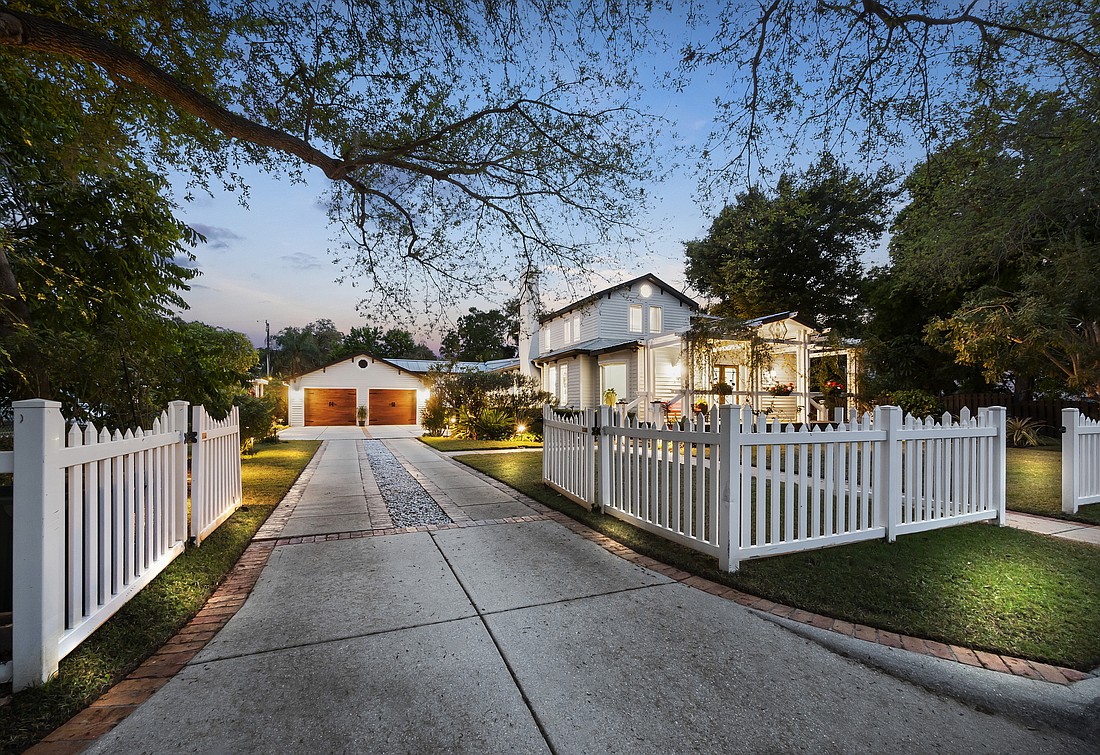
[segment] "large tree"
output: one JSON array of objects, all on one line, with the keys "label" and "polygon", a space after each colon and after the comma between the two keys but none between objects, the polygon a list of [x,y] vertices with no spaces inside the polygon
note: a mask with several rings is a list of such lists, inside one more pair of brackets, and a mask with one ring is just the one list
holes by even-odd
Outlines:
[{"label": "large tree", "polygon": [[954,294],[951,311],[926,313],[928,342],[949,350],[961,363],[981,367],[991,381],[1010,377],[1016,388],[1027,390],[1051,380],[1069,390],[1100,397],[1100,299],[1096,298],[1100,251],[1100,86],[1093,86],[1091,99],[1081,102],[1062,93],[1018,92],[1012,101],[998,104],[968,123],[970,133],[931,158],[906,181],[913,201],[899,216],[890,250],[896,278],[911,287]]},{"label": "large tree", "polygon": [[782,174],[773,193],[753,185],[719,213],[705,238],[686,243],[686,270],[688,281],[703,294],[716,300],[713,312],[723,316],[746,319],[792,309],[827,326],[852,325],[856,314],[854,305],[863,273],[861,254],[870,248],[884,230],[889,197],[887,175],[865,177],[840,164],[834,157],[827,155],[801,174]]},{"label": "large tree", "polygon": [[444,335],[441,344],[441,355],[447,359],[462,361],[488,361],[515,357],[517,353],[516,334],[518,330],[517,316],[498,309],[483,311],[471,306],[468,313],[459,318],[455,328]]},{"label": "large tree", "polygon": [[650,171],[647,119],[634,108],[630,54],[645,35],[643,6],[608,4],[593,14],[566,2],[527,4],[444,0],[438,4],[379,3],[366,0],[305,4],[283,0],[242,0],[118,5],[98,0],[62,5],[32,1],[0,4],[0,55],[20,61],[35,80],[56,82],[85,109],[89,150],[141,154],[159,168],[181,168],[200,186],[215,178],[239,189],[235,168],[244,160],[296,180],[314,168],[330,180],[327,203],[344,247],[347,274],[368,278],[367,301],[412,308],[412,291],[427,281],[446,303],[472,290],[489,287],[511,272],[507,258],[574,267],[592,259],[593,243],[628,232]]}]

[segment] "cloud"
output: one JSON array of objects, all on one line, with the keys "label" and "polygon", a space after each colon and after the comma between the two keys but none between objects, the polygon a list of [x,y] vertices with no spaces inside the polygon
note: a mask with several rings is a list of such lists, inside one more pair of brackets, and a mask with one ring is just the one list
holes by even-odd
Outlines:
[{"label": "cloud", "polygon": [[302,252],[297,252],[292,254],[282,256],[282,259],[287,262],[290,267],[295,270],[303,270],[318,269],[322,267],[322,261],[315,255]]},{"label": "cloud", "polygon": [[206,238],[208,247],[212,249],[225,249],[229,248],[231,242],[243,239],[243,237],[224,227],[212,226],[199,223],[191,223],[192,229]]},{"label": "cloud", "polygon": [[177,265],[186,269],[197,270],[199,266],[196,260],[189,257],[186,255],[178,254],[173,257],[172,262]]}]

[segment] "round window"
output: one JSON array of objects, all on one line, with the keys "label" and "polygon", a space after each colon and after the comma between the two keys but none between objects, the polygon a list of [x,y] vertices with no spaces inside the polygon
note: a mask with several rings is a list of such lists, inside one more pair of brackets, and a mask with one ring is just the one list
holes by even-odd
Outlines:
[{"label": "round window", "polygon": [[367,359],[360,359],[358,362],[358,366],[361,368],[367,368],[369,363]]}]

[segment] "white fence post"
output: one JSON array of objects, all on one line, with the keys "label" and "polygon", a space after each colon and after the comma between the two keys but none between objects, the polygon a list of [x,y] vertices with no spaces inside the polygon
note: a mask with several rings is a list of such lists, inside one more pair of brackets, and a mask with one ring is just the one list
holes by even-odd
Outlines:
[{"label": "white fence post", "polygon": [[187,462],[188,449],[186,441],[188,426],[188,402],[180,400],[169,402],[169,431],[180,432],[180,440],[173,450],[173,470],[174,482],[171,497],[174,507],[171,514],[172,529],[169,540],[174,543],[188,538],[188,518],[187,505],[188,495]]},{"label": "white fence post", "polygon": [[1063,408],[1062,413],[1062,423],[1064,430],[1062,441],[1062,509],[1065,514],[1076,514],[1078,509],[1078,503],[1081,497],[1081,490],[1080,477],[1077,466],[1080,441],[1080,430],[1079,411],[1074,408]]},{"label": "white fence post", "polygon": [[602,508],[611,497],[611,436],[603,431],[605,427],[611,426],[612,408],[608,406],[601,406],[598,410],[598,421],[599,425],[597,445],[598,467],[598,494],[594,505]]},{"label": "white fence post", "polygon": [[13,690],[17,691],[44,683],[57,672],[60,653],[59,643],[65,629],[65,484],[58,455],[64,446],[65,424],[58,402],[38,399],[13,402],[14,422],[13,613]]},{"label": "white fence post", "polygon": [[997,526],[1006,526],[1006,482],[1007,434],[1006,430],[1007,408],[1000,406],[988,407],[988,420],[996,429],[992,450],[993,476],[992,503],[998,513],[995,520]]},{"label": "white fence post", "polygon": [[720,430],[720,438],[717,447],[719,462],[720,501],[719,506],[719,528],[721,547],[719,561],[720,569],[727,572],[735,572],[739,569],[740,561],[741,487],[741,451],[740,438],[742,431],[739,411],[736,416],[732,405],[723,405],[718,408],[718,422]]},{"label": "white fence post", "polygon": [[882,452],[879,462],[879,472],[878,489],[876,493],[879,514],[884,525],[887,542],[896,541],[896,530],[900,517],[902,501],[902,442],[899,434],[902,423],[902,410],[895,406],[880,406],[875,409],[873,424],[875,428],[886,432],[886,437],[881,446]]},{"label": "white fence post", "polygon": [[583,459],[584,495],[590,511],[597,505],[596,492],[596,441],[599,436],[598,431],[595,427],[596,421],[596,410],[592,408],[585,408],[583,416],[585,427],[581,438],[584,445]]}]

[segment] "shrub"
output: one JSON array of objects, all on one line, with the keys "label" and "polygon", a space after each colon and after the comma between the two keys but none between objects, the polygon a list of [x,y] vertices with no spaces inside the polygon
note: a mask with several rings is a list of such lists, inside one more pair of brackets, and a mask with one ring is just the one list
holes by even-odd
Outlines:
[{"label": "shrub", "polygon": [[447,425],[447,411],[440,396],[434,393],[427,399],[422,413],[421,424],[428,436],[439,436],[443,435]]},{"label": "shrub", "polygon": [[893,391],[885,396],[885,403],[895,405],[901,408],[905,414],[911,414],[916,417],[937,416],[943,413],[943,405],[939,398],[925,391],[917,389]]},{"label": "shrub", "polygon": [[276,431],[276,415],[278,403],[276,397],[265,394],[263,398],[246,395],[237,397],[234,403],[239,407],[240,436],[242,452],[250,452],[254,443],[263,441],[274,436]]},{"label": "shrub", "polygon": [[488,408],[481,411],[473,422],[475,438],[483,440],[501,440],[509,438],[515,433],[516,427],[512,417],[499,409]]},{"label": "shrub", "polygon": [[1041,423],[1031,418],[1010,417],[1006,421],[1006,432],[1008,445],[1019,448],[1026,447],[1032,447],[1040,445],[1039,433],[1045,426]]}]

